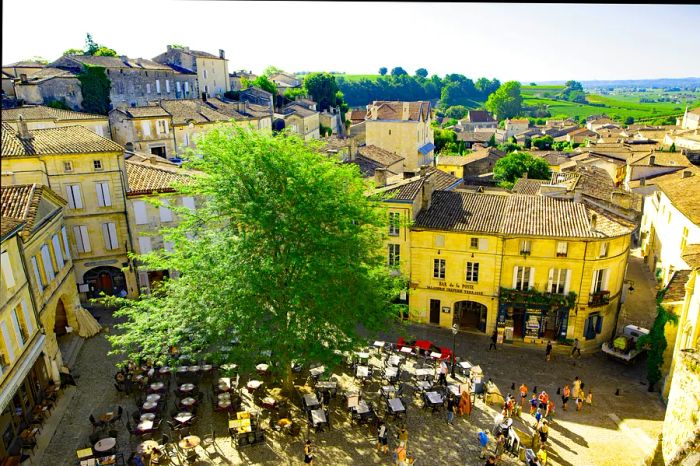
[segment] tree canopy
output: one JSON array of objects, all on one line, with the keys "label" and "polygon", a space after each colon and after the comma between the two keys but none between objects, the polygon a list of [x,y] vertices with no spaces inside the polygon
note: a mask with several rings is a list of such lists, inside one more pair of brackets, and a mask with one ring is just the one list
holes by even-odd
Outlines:
[{"label": "tree canopy", "polygon": [[460,119],[464,118],[467,114],[468,110],[465,106],[459,105],[455,106],[448,107],[445,111],[445,116],[456,119]]},{"label": "tree canopy", "polygon": [[526,173],[530,179],[550,179],[551,175],[551,171],[546,161],[541,158],[537,158],[526,152],[513,152],[498,160],[495,165],[493,171],[493,176],[495,180],[499,181],[499,186],[509,189],[513,187],[515,181]]},{"label": "tree canopy", "polygon": [[91,34],[87,32],[86,37],[86,41],[84,50],[73,48],[66,50],[62,55],[79,55],[102,56],[117,56],[118,54],[115,50],[100,44],[96,43],[93,39]]},{"label": "tree canopy", "polygon": [[270,80],[266,75],[262,75],[253,80],[249,80],[245,77],[241,78],[241,83],[242,89],[246,89],[251,86],[259,88],[271,93],[273,97],[273,103],[276,105],[278,97],[276,84]]},{"label": "tree canopy", "polygon": [[428,73],[427,69],[423,68],[418,68],[415,72],[416,77],[427,78],[428,74]]},{"label": "tree canopy", "polygon": [[318,104],[318,110],[322,111],[337,106],[337,96],[339,89],[335,78],[332,74],[325,72],[321,73],[315,72],[306,76],[303,83],[303,87],[308,95]]},{"label": "tree canopy", "polygon": [[387,67],[380,67],[379,69],[379,73],[381,76],[385,76],[386,75],[388,71]]},{"label": "tree canopy", "polygon": [[521,84],[516,81],[509,81],[500,86],[494,93],[489,96],[485,105],[490,112],[496,115],[498,119],[502,119],[511,118],[518,115],[522,108]]},{"label": "tree canopy", "polygon": [[359,327],[372,331],[381,329],[400,315],[392,300],[398,295],[400,279],[392,278],[386,265],[383,242],[388,222],[386,210],[366,193],[368,186],[356,165],[340,163],[321,154],[319,142],[306,142],[291,133],[276,137],[244,128],[219,126],[197,141],[202,158],[194,158],[190,165],[201,172],[190,185],[179,186],[179,192],[205,201],[195,212],[174,208],[182,220],[179,226],[162,231],[165,240],[175,243],[172,252],[157,251],[138,258],[145,266],[179,271],[179,278],[164,281],[157,292],[132,300],[110,297],[106,301],[123,306],[114,314],[127,318],[110,337],[114,353],[133,359],[139,358],[172,363],[168,350],[175,348],[178,353],[219,363],[235,362],[243,373],[254,372],[255,364],[269,359],[272,373],[291,383],[291,364],[313,361],[333,365],[341,361],[335,350],[351,350],[368,341],[358,334]]},{"label": "tree canopy", "polygon": [[263,72],[263,76],[269,77],[275,74],[283,72],[283,70],[272,65],[271,65],[267,67],[266,67]]},{"label": "tree canopy", "polygon": [[401,67],[393,67],[391,71],[391,75],[393,76],[408,75],[408,73]]},{"label": "tree canopy", "polygon": [[84,65],[82,71],[77,77],[80,83],[81,91],[83,98],[81,105],[85,112],[106,115],[111,108],[111,101],[110,97],[111,83],[106,73],[106,69],[100,66]]}]

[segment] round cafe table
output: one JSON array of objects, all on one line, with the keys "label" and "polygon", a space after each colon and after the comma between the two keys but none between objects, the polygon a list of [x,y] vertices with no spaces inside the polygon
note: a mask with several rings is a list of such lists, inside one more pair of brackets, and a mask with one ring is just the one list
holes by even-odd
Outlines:
[{"label": "round cafe table", "polygon": [[142,454],[149,455],[152,453],[153,449],[158,447],[159,443],[153,440],[146,440],[138,445],[136,451],[137,453]]},{"label": "round cafe table", "polygon": [[187,373],[189,368],[187,367],[189,366],[181,366],[177,368],[177,372],[180,373]]},{"label": "round cafe table", "polygon": [[146,401],[153,402],[157,402],[161,399],[161,395],[157,394],[151,394],[146,397]]},{"label": "round cafe table", "polygon": [[218,403],[218,407],[222,409],[226,409],[230,408],[232,403],[231,403],[230,399],[219,399],[217,405]]},{"label": "round cafe table", "polygon": [[221,400],[226,400],[226,399],[230,400],[231,398],[231,394],[228,392],[225,392],[218,394],[218,399]]},{"label": "round cafe table", "polygon": [[159,373],[163,375],[170,374],[171,370],[171,368],[167,366],[166,366],[159,368]]},{"label": "round cafe table", "polygon": [[179,389],[182,392],[189,392],[193,391],[195,387],[194,384],[189,383],[185,383],[180,386]]},{"label": "round cafe table", "polygon": [[191,435],[186,437],[185,437],[181,440],[178,443],[181,448],[186,449],[192,449],[197,447],[201,443],[201,439],[197,436]]},{"label": "round cafe table", "polygon": [[200,371],[200,366],[196,365],[192,366],[189,366],[188,371],[189,369],[189,372],[195,373],[199,371]]},{"label": "round cafe table", "polygon": [[114,412],[108,412],[99,416],[99,420],[103,422],[107,423],[113,420],[115,417],[116,416]]},{"label": "round cafe table", "polygon": [[162,382],[155,382],[157,383],[153,383],[150,385],[150,389],[155,392],[160,391],[165,387],[164,383]]},{"label": "round cafe table", "polygon": [[140,421],[154,421],[156,416],[155,413],[145,413],[140,415]]},{"label": "round cafe table", "polygon": [[214,368],[212,367],[214,366],[207,364],[201,366],[201,370],[205,372],[210,371]]},{"label": "round cafe table", "polygon": [[256,380],[252,380],[248,382],[246,386],[248,390],[255,390],[259,388],[263,383],[264,382]]},{"label": "round cafe table", "polygon": [[116,438],[110,437],[103,439],[94,444],[94,450],[98,452],[104,452],[108,451],[112,449],[116,446]]},{"label": "round cafe table", "polygon": [[195,399],[191,397],[188,397],[183,399],[179,402],[184,406],[185,406],[189,407],[195,404],[196,400]]},{"label": "round cafe table", "polygon": [[187,412],[180,412],[173,418],[179,423],[185,423],[192,419],[195,416],[191,413]]},{"label": "round cafe table", "polygon": [[150,411],[154,410],[157,406],[157,402],[147,401],[143,404],[143,410],[146,411]]}]

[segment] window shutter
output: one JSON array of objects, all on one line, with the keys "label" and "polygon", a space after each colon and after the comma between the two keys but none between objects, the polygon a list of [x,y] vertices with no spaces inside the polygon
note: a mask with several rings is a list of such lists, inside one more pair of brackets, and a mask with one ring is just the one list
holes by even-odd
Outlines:
[{"label": "window shutter", "polygon": [[26,343],[23,338],[17,314],[17,308],[12,309],[11,315],[17,343],[19,348],[23,348],[24,344]]},{"label": "window shutter", "polygon": [[603,317],[599,315],[597,318],[595,326],[595,332],[596,334],[600,334],[602,331]]},{"label": "window shutter", "polygon": [[486,251],[484,250],[488,250],[488,239],[482,238],[480,238],[479,241],[479,250]]},{"label": "window shutter", "polygon": [[169,124],[167,120],[164,120],[164,134],[169,134]]},{"label": "window shutter", "polygon": [[554,270],[555,269],[551,268],[549,270],[548,282],[546,292],[548,292],[548,293],[552,291],[553,282],[554,274]]},{"label": "window shutter", "polygon": [[72,185],[68,185],[65,187],[66,191],[66,198],[68,202],[68,207],[72,209],[75,209],[75,203],[73,198]]},{"label": "window shutter", "polygon": [[74,209],[79,209],[83,208],[82,201],[80,193],[80,185],[68,185],[66,187],[67,197],[69,208]]},{"label": "window shutter", "polygon": [[570,290],[571,272],[573,272],[569,269],[565,269],[566,276],[564,290],[564,294],[567,296]]},{"label": "window shutter", "polygon": [[168,79],[165,80],[166,93],[170,93],[170,83]]},{"label": "window shutter", "polygon": [[161,92],[160,80],[157,79],[155,82],[156,86],[156,93],[160,94]]},{"label": "window shutter", "polygon": [[52,238],[52,243],[59,271],[63,269],[64,265],[64,261],[62,253],[59,239],[56,233]]},{"label": "window shutter", "polygon": [[107,250],[111,249],[111,242],[109,237],[109,233],[108,224],[103,222],[102,227],[103,237],[105,248]]},{"label": "window shutter", "polygon": [[166,252],[173,252],[174,243],[171,241],[165,241],[164,244],[164,248]]},{"label": "window shutter", "polygon": [[590,294],[596,293],[595,292],[595,288],[597,280],[598,275],[600,271],[598,270],[594,270],[591,285],[590,290]]},{"label": "window shutter", "polygon": [[182,200],[183,206],[188,208],[190,211],[194,212],[195,210],[195,201],[193,197],[183,197]]},{"label": "window shutter", "polygon": [[108,182],[98,182],[97,185],[98,197],[98,201],[100,206],[112,206]]},{"label": "window shutter", "polygon": [[0,328],[4,341],[7,342],[6,348],[8,355],[9,363],[12,363],[15,359],[15,355],[13,346],[10,342],[10,335],[5,321],[0,321]]},{"label": "window shutter", "polygon": [[33,269],[38,287],[40,291],[40,293],[43,293],[44,289],[44,284],[41,275],[39,271],[38,262],[35,256],[32,256],[31,259]]},{"label": "window shutter", "polygon": [[3,252],[1,255],[1,268],[6,287],[11,288],[15,285],[15,281],[9,256],[9,252]]},{"label": "window shutter", "polygon": [[62,227],[61,230],[64,249],[64,253],[66,258],[66,260],[70,260],[71,258],[69,246],[66,229],[65,227]]},{"label": "window shutter", "polygon": [[143,137],[144,136],[150,136],[151,134],[151,132],[150,121],[141,121]]},{"label": "window shutter", "polygon": [[108,227],[110,235],[112,249],[117,249],[118,247],[118,241],[116,228],[116,224],[114,223],[108,223]]},{"label": "window shutter", "polygon": [[73,227],[75,240],[77,247],[79,253],[85,252],[85,250],[83,244],[80,226],[75,226]]},{"label": "window shutter", "polygon": [[529,278],[528,288],[534,288],[535,270],[535,268],[534,267],[530,267],[530,271]]},{"label": "window shutter", "polygon": [[138,274],[139,281],[139,285],[141,288],[142,292],[146,294],[150,294],[150,286],[148,278],[148,273],[144,271],[139,271]]},{"label": "window shutter", "polygon": [[159,208],[160,218],[162,222],[170,222],[173,220],[172,216],[172,212],[168,207],[168,202],[164,200],[163,204]]},{"label": "window shutter", "polygon": [[513,275],[512,288],[515,289],[517,285],[518,271],[518,266],[515,266],[514,268]]},{"label": "window shutter", "polygon": [[605,269],[600,272],[603,273],[602,284],[602,290],[606,291],[609,289],[608,287],[609,273],[609,269]]},{"label": "window shutter", "polygon": [[82,252],[90,252],[91,250],[91,246],[89,238],[88,230],[86,226],[80,226],[79,229],[81,240],[83,247],[84,251]]},{"label": "window shutter", "polygon": [[143,254],[147,254],[151,252],[152,248],[151,237],[145,236],[141,236],[137,239],[139,240],[139,245],[140,253]]},{"label": "window shutter", "polygon": [[148,223],[148,219],[147,215],[146,204],[144,201],[134,201],[133,203],[135,215],[136,223],[138,225],[144,224]]},{"label": "window shutter", "polygon": [[33,325],[30,312],[25,300],[21,300],[21,304],[23,311],[24,320],[27,328],[27,332],[30,337],[33,333],[34,328]]},{"label": "window shutter", "polygon": [[47,245],[44,244],[41,248],[41,253],[44,270],[45,274],[49,283],[54,280],[55,276],[51,263],[51,259],[49,250]]},{"label": "window shutter", "polygon": [[72,185],[73,191],[75,206],[76,209],[81,209],[83,208],[80,185]]}]

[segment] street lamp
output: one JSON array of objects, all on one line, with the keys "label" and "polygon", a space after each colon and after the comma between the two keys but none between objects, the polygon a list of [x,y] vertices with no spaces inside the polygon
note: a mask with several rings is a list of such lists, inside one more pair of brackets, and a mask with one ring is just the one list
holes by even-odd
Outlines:
[{"label": "street lamp", "polygon": [[459,328],[457,323],[454,323],[452,327],[453,339],[452,356],[452,360],[451,377],[454,378],[455,376],[455,361],[456,337]]}]

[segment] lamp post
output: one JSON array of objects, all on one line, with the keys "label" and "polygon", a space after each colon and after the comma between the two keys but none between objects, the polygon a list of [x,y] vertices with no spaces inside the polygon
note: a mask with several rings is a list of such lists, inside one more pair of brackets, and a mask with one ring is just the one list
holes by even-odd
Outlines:
[{"label": "lamp post", "polygon": [[456,337],[459,328],[457,323],[454,323],[452,327],[453,339],[452,356],[452,360],[451,377],[454,378],[455,376],[455,359],[456,341]]}]

